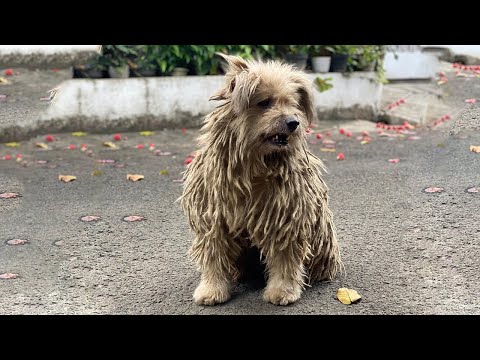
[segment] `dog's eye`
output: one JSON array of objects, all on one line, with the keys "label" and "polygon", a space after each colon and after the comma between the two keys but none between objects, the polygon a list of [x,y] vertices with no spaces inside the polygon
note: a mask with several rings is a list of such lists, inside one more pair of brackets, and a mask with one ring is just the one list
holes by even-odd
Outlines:
[{"label": "dog's eye", "polygon": [[267,99],[262,101],[256,104],[258,105],[258,106],[265,109],[269,108],[271,105],[271,99]]}]

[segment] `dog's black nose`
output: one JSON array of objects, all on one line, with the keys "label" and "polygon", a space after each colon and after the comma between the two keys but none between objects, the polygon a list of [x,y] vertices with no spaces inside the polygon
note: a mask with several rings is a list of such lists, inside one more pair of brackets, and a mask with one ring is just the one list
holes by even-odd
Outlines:
[{"label": "dog's black nose", "polygon": [[296,129],[299,125],[300,124],[296,117],[288,117],[286,120],[286,122],[287,126],[291,133],[292,132],[296,130]]}]

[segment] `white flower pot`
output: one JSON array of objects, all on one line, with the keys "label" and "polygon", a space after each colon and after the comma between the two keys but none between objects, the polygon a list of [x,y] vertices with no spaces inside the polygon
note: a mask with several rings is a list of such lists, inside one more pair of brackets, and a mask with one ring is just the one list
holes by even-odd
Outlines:
[{"label": "white flower pot", "polygon": [[324,73],[329,72],[331,60],[331,56],[321,56],[317,57],[312,57],[312,66],[314,73]]}]

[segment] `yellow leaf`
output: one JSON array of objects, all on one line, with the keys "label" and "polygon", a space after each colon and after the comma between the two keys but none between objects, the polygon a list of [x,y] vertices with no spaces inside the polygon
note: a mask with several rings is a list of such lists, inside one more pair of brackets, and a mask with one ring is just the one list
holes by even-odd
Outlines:
[{"label": "yellow leaf", "polygon": [[170,173],[166,170],[160,170],[160,175],[167,175]]},{"label": "yellow leaf", "polygon": [[437,82],[438,85],[442,85],[446,83],[448,81],[441,80]]},{"label": "yellow leaf", "polygon": [[47,144],[46,143],[38,142],[40,143],[36,143],[36,147],[42,148],[43,149],[47,149],[49,148]]},{"label": "yellow leaf", "polygon": [[154,132],[150,131],[141,131],[139,134],[142,136],[150,136],[154,135]]},{"label": "yellow leaf", "polygon": [[361,299],[361,295],[355,290],[346,288],[339,288],[337,292],[337,299],[341,302],[346,305],[349,305],[358,301]]},{"label": "yellow leaf", "polygon": [[3,144],[8,147],[19,147],[20,145],[19,143],[15,142],[11,142]]},{"label": "yellow leaf", "polygon": [[66,175],[59,175],[58,178],[60,181],[66,182],[70,182],[74,180],[76,180],[76,176]]},{"label": "yellow leaf", "polygon": [[362,145],[367,144],[371,143],[369,142],[371,141],[364,140],[362,141],[361,142]]},{"label": "yellow leaf", "polygon": [[71,135],[77,137],[82,137],[87,135],[87,133],[80,131],[76,132],[72,132]]},{"label": "yellow leaf", "polygon": [[470,151],[477,153],[480,153],[480,146],[475,146],[471,145],[470,147]]},{"label": "yellow leaf", "polygon": [[92,176],[100,176],[104,173],[100,170],[95,170],[92,172]]},{"label": "yellow leaf", "polygon": [[117,149],[117,145],[113,144],[115,143],[109,142],[104,142],[103,145],[110,148],[115,149]]},{"label": "yellow leaf", "polygon": [[9,84],[10,82],[10,81],[3,77],[0,77],[0,84]]},{"label": "yellow leaf", "polygon": [[136,174],[127,174],[127,180],[130,180],[135,182],[140,180],[144,180],[144,175]]},{"label": "yellow leaf", "polygon": [[320,150],[323,152],[336,152],[336,149],[334,148],[321,148]]}]

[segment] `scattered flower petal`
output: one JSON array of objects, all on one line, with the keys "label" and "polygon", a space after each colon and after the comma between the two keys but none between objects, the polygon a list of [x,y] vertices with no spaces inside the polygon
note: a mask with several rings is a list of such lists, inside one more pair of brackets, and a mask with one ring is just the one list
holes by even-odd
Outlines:
[{"label": "scattered flower petal", "polygon": [[22,195],[18,193],[0,193],[0,198],[5,199],[7,199],[21,197]]},{"label": "scattered flower petal", "polygon": [[469,103],[473,104],[476,103],[477,100],[473,98],[471,99],[467,99],[466,98],[465,103]]},{"label": "scattered flower petal", "polygon": [[84,216],[80,218],[81,221],[86,222],[91,222],[100,220],[101,218],[100,216],[88,215],[89,216]]},{"label": "scattered flower petal", "polygon": [[345,157],[343,153],[341,152],[342,153],[338,153],[337,158],[337,160],[345,160]]},{"label": "scattered flower petal", "polygon": [[18,277],[18,274],[10,273],[3,273],[5,274],[0,274],[0,279],[14,279]]},{"label": "scattered flower petal", "polygon": [[77,148],[76,147],[74,144],[70,144],[68,147],[69,150],[73,150]]},{"label": "scattered flower petal", "polygon": [[5,75],[8,76],[12,76],[13,74],[13,70],[10,68],[9,68],[5,70]]},{"label": "scattered flower petal", "polygon": [[395,159],[389,159],[388,162],[390,163],[394,163],[394,164],[399,162],[401,160],[397,158]]},{"label": "scattered flower petal", "polygon": [[98,163],[103,163],[101,164],[110,163],[115,163],[115,160],[109,159],[100,159],[95,161]]},{"label": "scattered flower petal", "polygon": [[63,246],[64,244],[64,240],[60,240],[58,241],[57,241],[53,244],[56,246]]},{"label": "scattered flower petal", "polygon": [[144,149],[145,146],[143,144],[139,144],[135,146],[137,147],[135,148],[140,149]]},{"label": "scattered flower petal", "polygon": [[131,215],[132,216],[127,216],[122,219],[127,222],[132,222],[141,221],[145,220],[145,217],[141,216]]},{"label": "scattered flower petal", "polygon": [[12,156],[11,158],[11,155],[6,155],[1,158],[4,160],[11,160]]},{"label": "scattered flower petal", "polygon": [[480,191],[480,189],[477,187],[469,187],[471,188],[467,188],[466,191],[468,193],[479,193]]},{"label": "scattered flower petal", "polygon": [[12,239],[5,242],[9,245],[23,245],[29,242],[28,240],[20,239]]},{"label": "scattered flower petal", "polygon": [[173,179],[172,182],[177,183],[183,183],[183,179]]},{"label": "scattered flower petal", "polygon": [[193,160],[193,157],[188,157],[184,160],[184,164],[186,165],[190,164]]},{"label": "scattered flower petal", "polygon": [[55,140],[56,139],[52,136],[54,135],[46,135],[45,137],[45,141],[47,142],[51,142]]},{"label": "scattered flower petal", "polygon": [[120,141],[121,139],[121,135],[119,134],[114,134],[113,139],[116,141]]},{"label": "scattered flower petal", "polygon": [[444,188],[440,187],[429,187],[425,189],[424,188],[424,192],[429,193],[439,193],[444,191]]}]

